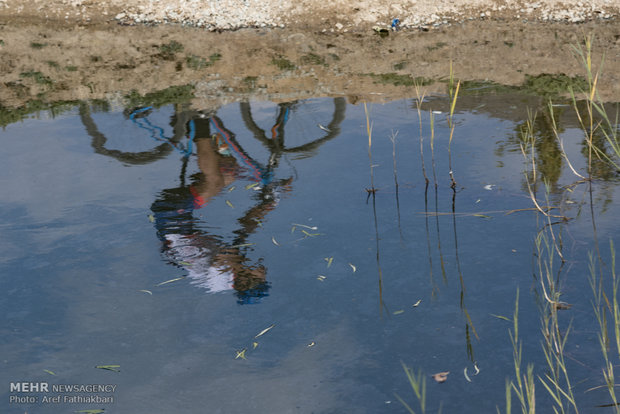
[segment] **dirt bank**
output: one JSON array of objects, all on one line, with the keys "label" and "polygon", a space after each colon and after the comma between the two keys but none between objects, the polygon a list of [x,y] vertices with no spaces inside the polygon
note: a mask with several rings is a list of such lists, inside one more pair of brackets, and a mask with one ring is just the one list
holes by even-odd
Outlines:
[{"label": "dirt bank", "polygon": [[[600,13],[591,11],[591,20],[585,23],[547,22],[508,18],[509,12],[491,12],[491,18],[467,20],[472,14],[462,14],[464,23],[411,25],[382,36],[373,31],[374,17],[350,28],[334,19],[346,2],[334,3],[330,14],[321,14],[320,6],[307,21],[285,24],[285,28],[251,28],[222,32],[178,25],[121,25],[116,17],[126,22],[132,8],[142,6],[142,14],[148,14],[145,4],[152,6],[159,2],[104,2],[74,0],[42,1],[0,0],[0,106],[21,107],[33,99],[48,101],[88,99],[108,99],[126,95],[133,90],[143,94],[176,85],[194,85],[195,105],[202,108],[219,106],[228,102],[250,99],[290,100],[316,96],[347,96],[353,101],[360,99],[392,99],[413,96],[413,82],[425,84],[429,91],[443,92],[451,60],[457,77],[463,80],[493,82],[504,85],[538,84],[541,74],[552,83],[572,82],[570,78],[583,74],[583,69],[571,51],[589,32],[595,35],[595,63],[605,54],[605,64],[599,84],[602,98],[609,101],[620,101],[620,26],[617,19],[601,19],[617,12],[617,2],[600,2]],[[540,10],[552,2],[540,2],[534,10]],[[470,8],[468,13],[483,13],[480,8]],[[167,8],[175,2],[164,2]],[[349,2],[362,5],[366,2]]]}]

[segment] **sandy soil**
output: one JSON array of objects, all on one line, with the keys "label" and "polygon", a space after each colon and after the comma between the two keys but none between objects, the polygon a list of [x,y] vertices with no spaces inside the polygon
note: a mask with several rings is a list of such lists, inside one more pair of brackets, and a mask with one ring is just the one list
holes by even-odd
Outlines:
[{"label": "sandy soil", "polygon": [[[229,102],[248,99],[290,100],[316,96],[347,96],[351,102],[361,99],[384,100],[412,96],[411,78],[445,79],[451,62],[459,79],[491,81],[507,85],[520,85],[530,76],[549,74],[575,76],[584,72],[571,49],[587,34],[595,34],[595,63],[605,54],[605,63],[600,83],[602,99],[620,102],[620,25],[617,18],[620,1],[566,2],[561,4],[551,0],[507,5],[500,2],[469,0],[462,2],[404,0],[400,2],[343,0],[335,2],[267,0],[220,0],[220,10],[214,12],[205,1],[110,0],[105,2],[90,0],[0,0],[0,106],[24,106],[32,98],[47,100],[112,99],[135,89],[142,94],[175,85],[195,85],[195,105],[201,108],[215,108]],[[395,15],[401,20],[401,30],[384,35],[375,33],[373,26],[387,27]],[[436,82],[427,87],[429,91],[444,92],[445,83]],[[238,10],[223,19],[224,12],[236,4]],[[141,24],[149,22],[174,21],[185,24]],[[240,13],[246,5],[254,5],[253,13]],[[231,31],[219,28],[253,26]]]}]

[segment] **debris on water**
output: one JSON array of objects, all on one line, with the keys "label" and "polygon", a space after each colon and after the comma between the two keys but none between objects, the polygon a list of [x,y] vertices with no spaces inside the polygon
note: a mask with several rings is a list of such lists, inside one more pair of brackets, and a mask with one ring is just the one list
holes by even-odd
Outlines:
[{"label": "debris on water", "polygon": [[468,382],[472,382],[472,381],[468,375],[467,374],[467,367],[465,367],[464,370],[464,374],[465,378]]},{"label": "debris on water", "polygon": [[391,29],[394,31],[398,31],[400,28],[400,21],[398,18],[394,18],[391,23]]},{"label": "debris on water", "polygon": [[256,349],[258,346],[258,342],[253,342],[252,347],[253,345],[253,349]]},{"label": "debris on water", "polygon": [[43,371],[51,375],[56,376],[56,375],[53,371],[45,369]]},{"label": "debris on water", "polygon": [[302,224],[295,223],[291,223],[291,225],[295,226],[302,227],[312,230],[316,231],[319,228],[316,226],[310,226]]},{"label": "debris on water", "polygon": [[491,184],[487,184],[489,185],[485,185],[483,188],[486,190],[491,191],[495,185]]},{"label": "debris on water", "polygon": [[273,324],[268,327],[264,329],[254,337],[255,339],[263,335],[276,326]]},{"label": "debris on water", "polygon": [[333,261],[333,257],[328,257],[323,259],[327,262],[327,267],[329,268],[331,265]]},{"label": "debris on water", "polygon": [[138,291],[140,292],[147,293],[147,294],[152,295],[152,292],[150,290],[146,290],[142,289]]},{"label": "debris on water", "polygon": [[315,346],[315,342],[313,341],[307,345],[307,347],[311,347]]},{"label": "debris on water", "polygon": [[394,315],[398,315],[404,313],[404,310],[401,309],[401,310],[394,311],[393,314]]},{"label": "debris on water", "polygon": [[433,110],[432,113],[435,114],[442,114],[442,111],[437,110]]},{"label": "debris on water", "polygon": [[507,317],[500,315],[492,314],[490,315],[496,318],[501,319],[506,321],[511,322],[511,321],[512,320]]},{"label": "debris on water", "polygon": [[322,275],[320,275],[316,278],[320,281],[324,281],[326,278],[326,276]]},{"label": "debris on water", "polygon": [[331,131],[330,129],[320,124],[316,125],[322,130],[327,132],[330,133]]},{"label": "debris on water", "polygon": [[231,208],[234,208],[234,205],[228,200],[226,200],[226,204]]},{"label": "debris on water", "polygon": [[183,277],[180,277],[168,280],[160,283],[154,286],[161,286],[167,284],[184,279],[185,279],[185,276],[181,276]]},{"label": "debris on water", "polygon": [[248,190],[253,188],[257,186],[258,186],[258,182],[254,182],[254,183],[249,184],[245,186],[245,189]]},{"label": "debris on water", "polygon": [[116,372],[120,372],[120,365],[97,365],[99,366],[95,366],[95,368],[100,369],[112,371]]},{"label": "debris on water", "polygon": [[243,348],[242,350],[236,352],[235,360],[240,358],[246,360],[245,352],[247,351],[247,348]]},{"label": "debris on water", "polygon": [[356,266],[351,263],[348,263],[349,265],[352,269],[353,273],[357,272],[356,271]]},{"label": "debris on water", "polygon": [[148,218],[151,223],[153,223],[155,220],[155,218],[153,214],[149,214],[151,215],[148,215]]},{"label": "debris on water", "polygon": [[417,302],[412,305],[412,307],[418,307],[422,300],[420,298]]},{"label": "debris on water", "polygon": [[447,372],[440,372],[432,375],[433,378],[436,382],[441,383],[445,382],[447,380],[447,376],[448,376],[450,372],[449,371]]},{"label": "debris on water", "polygon": [[553,305],[556,310],[568,310],[572,308],[572,304],[570,304],[565,302],[561,302],[555,301],[557,302],[553,302]]},{"label": "debris on water", "polygon": [[486,218],[488,219],[492,218],[491,216],[483,214],[473,214],[474,217]]},{"label": "debris on water", "polygon": [[272,236],[272,241],[274,245],[279,246],[281,245],[276,241],[276,240],[274,236]]},{"label": "debris on water", "polygon": [[232,245],[229,247],[234,248],[246,247],[250,246],[255,245],[255,243],[244,243],[240,244]]},{"label": "debris on water", "polygon": [[228,190],[228,192],[232,192],[236,187],[237,186],[231,186]]}]

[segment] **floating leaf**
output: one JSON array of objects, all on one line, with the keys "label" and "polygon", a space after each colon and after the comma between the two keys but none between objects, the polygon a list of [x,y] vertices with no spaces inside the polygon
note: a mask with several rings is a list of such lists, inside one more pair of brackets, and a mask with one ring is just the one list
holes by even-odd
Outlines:
[{"label": "floating leaf", "polygon": [[491,316],[510,322],[512,320],[507,317],[500,315],[491,314]]},{"label": "floating leaf", "polygon": [[149,214],[151,215],[148,215],[148,218],[151,223],[153,223],[155,220],[155,218],[153,214]]},{"label": "floating leaf", "polygon": [[245,348],[239,351],[236,351],[236,354],[235,359],[239,359],[240,358],[245,360],[246,358],[245,353],[247,350],[247,348]]},{"label": "floating leaf", "polygon": [[291,233],[294,233],[295,229],[296,231],[296,226],[292,226],[291,231]]},{"label": "floating leaf", "polygon": [[254,182],[254,183],[249,184],[245,186],[245,189],[248,190],[253,188],[257,186],[258,184],[258,182]]},{"label": "floating leaf", "polygon": [[488,184],[490,185],[485,185],[483,188],[486,190],[491,191],[495,185]]},{"label": "floating leaf", "polygon": [[56,375],[53,371],[45,369],[43,371],[51,375],[56,376]]},{"label": "floating leaf", "polygon": [[418,307],[422,300],[420,298],[417,302],[412,305],[412,307]]},{"label": "floating leaf", "polygon": [[314,237],[322,234],[320,233],[310,233],[304,230],[302,230],[302,234],[303,232],[306,236],[310,237]]},{"label": "floating leaf", "polygon": [[480,370],[477,365],[476,363],[474,364],[475,374],[473,375],[478,375],[480,371]]},{"label": "floating leaf", "polygon": [[228,192],[232,192],[236,187],[235,186],[231,186],[228,190]]},{"label": "floating leaf", "polygon": [[327,257],[329,258],[324,258],[325,261],[327,261],[327,267],[329,268],[331,265],[333,261],[333,257]]},{"label": "floating leaf", "polygon": [[277,245],[275,246],[280,246],[280,244],[276,241],[275,237],[272,236],[272,240],[273,244]]},{"label": "floating leaf", "polygon": [[474,217],[487,218],[491,218],[493,217],[483,214],[473,214]]},{"label": "floating leaf", "polygon": [[447,379],[447,377],[450,372],[441,372],[437,373],[432,375],[432,376],[435,381],[439,383],[442,383],[446,381]]},{"label": "floating leaf", "polygon": [[276,326],[273,324],[263,330],[254,337],[255,338],[257,338],[263,335]]},{"label": "floating leaf", "polygon": [[465,379],[469,382],[473,382],[472,381],[468,375],[467,372],[467,367],[465,367],[464,370],[464,375]]},{"label": "floating leaf", "polygon": [[170,283],[180,280],[184,279],[185,277],[186,276],[181,276],[183,277],[180,277],[168,280],[160,283],[154,286],[161,286]]},{"label": "floating leaf", "polygon": [[116,372],[120,372],[120,365],[99,365],[94,368],[108,370]]},{"label": "floating leaf", "polygon": [[142,289],[143,290],[139,290],[139,292],[148,293],[146,294],[152,295],[152,292],[150,290],[146,290]]},{"label": "floating leaf", "polygon": [[314,226],[310,226],[302,224],[295,223],[291,223],[292,225],[305,228],[316,231],[317,229],[318,231],[318,227]]},{"label": "floating leaf", "polygon": [[396,315],[404,313],[404,310],[401,309],[401,310],[394,311],[393,314]]},{"label": "floating leaf", "polygon": [[226,200],[226,204],[231,208],[234,208],[234,205],[228,200]]},{"label": "floating leaf", "polygon": [[326,276],[322,275],[320,275],[316,278],[320,281],[324,281],[326,278]]},{"label": "floating leaf", "polygon": [[253,349],[256,349],[258,346],[258,342],[254,342],[252,343]]},{"label": "floating leaf", "polygon": [[313,341],[306,346],[311,347],[315,346],[315,342]]},{"label": "floating leaf", "polygon": [[234,248],[245,247],[255,245],[255,243],[244,243],[242,244],[232,245],[229,247]]},{"label": "floating leaf", "polygon": [[349,265],[352,269],[355,274],[356,271],[356,266],[351,263],[348,263]]}]

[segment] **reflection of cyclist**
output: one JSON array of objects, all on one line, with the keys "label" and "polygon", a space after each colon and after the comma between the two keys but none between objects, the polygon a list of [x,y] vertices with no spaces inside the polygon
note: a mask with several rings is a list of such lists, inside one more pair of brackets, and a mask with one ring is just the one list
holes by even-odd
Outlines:
[{"label": "reflection of cyclist", "polygon": [[[163,242],[163,254],[171,262],[186,269],[193,284],[214,292],[235,289],[240,303],[251,303],[268,294],[269,285],[266,281],[266,268],[259,263],[253,264],[247,259],[243,245],[249,236],[259,225],[261,219],[277,204],[276,188],[289,189],[291,179],[276,184],[271,182],[271,171],[263,168],[244,153],[236,142],[233,134],[224,128],[217,117],[193,119],[191,129],[195,134],[195,146],[200,172],[192,177],[192,183],[186,186],[183,180],[180,187],[162,191],[159,198],[152,205],[158,235]],[[226,186],[242,176],[261,182],[257,194],[259,202],[239,219],[240,228],[234,232],[236,237],[230,245],[200,229],[192,211],[204,206]]]},{"label": "reflection of cyclist", "polygon": [[[257,229],[262,219],[277,203],[277,191],[289,191],[292,178],[274,181],[273,172],[283,154],[295,154],[302,157],[311,156],[318,147],[339,135],[339,125],[344,119],[346,105],[344,98],[334,98],[332,119],[325,128],[319,124],[322,135],[300,145],[288,146],[285,142],[285,126],[295,111],[296,102],[279,104],[277,118],[267,134],[253,120],[250,103],[240,103],[240,111],[244,125],[270,153],[269,160],[263,165],[252,159],[238,144],[233,134],[225,128],[216,116],[209,117],[194,110],[176,110],[171,119],[172,135],[167,137],[166,130],[151,122],[150,116],[154,111],[153,106],[125,110],[124,115],[159,144],[154,149],[138,152],[128,152],[106,148],[107,138],[98,128],[91,114],[91,108],[85,104],[80,105],[80,118],[92,142],[94,151],[129,165],[147,164],[163,158],[176,150],[183,155],[180,186],[162,191],[152,206],[158,235],[163,242],[163,254],[172,263],[186,269],[193,283],[213,292],[234,289],[241,303],[250,303],[267,294],[269,287],[266,281],[266,270],[259,260],[252,264],[247,258],[247,238]],[[257,203],[238,219],[239,228],[233,232],[234,240],[227,244],[220,238],[207,233],[193,214],[194,210],[202,208],[225,187],[241,176],[257,182],[255,196]],[[197,154],[200,172],[191,177],[191,184],[185,185],[185,172],[189,159]]]}]

